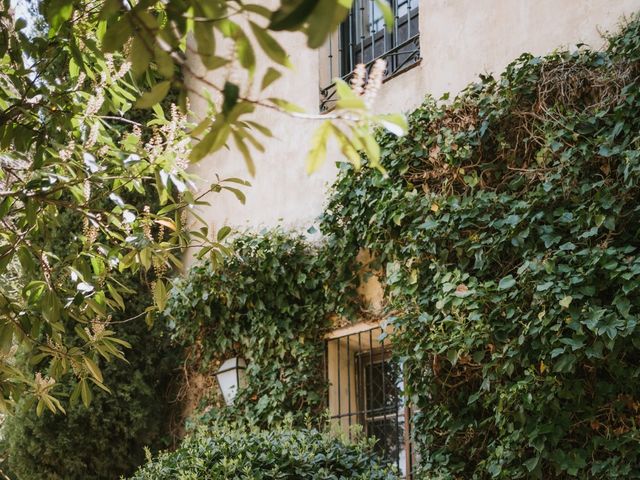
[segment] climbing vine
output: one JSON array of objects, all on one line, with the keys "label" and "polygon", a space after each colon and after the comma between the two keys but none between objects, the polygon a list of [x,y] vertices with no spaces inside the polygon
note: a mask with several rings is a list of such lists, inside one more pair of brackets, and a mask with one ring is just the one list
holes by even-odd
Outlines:
[{"label": "climbing vine", "polygon": [[[396,316],[395,353],[405,359],[407,393],[419,412],[414,416],[416,441],[425,478],[639,478],[640,350],[639,308],[640,248],[640,116],[640,23],[634,21],[602,51],[561,52],[542,58],[524,55],[511,64],[500,78],[484,77],[446,106],[429,99],[411,115],[409,135],[399,139],[384,135],[380,138],[386,177],[374,171],[348,172],[337,181],[323,224],[324,235],[340,240],[333,257],[349,259],[361,248],[371,249],[385,273],[387,293]],[[345,275],[354,266],[351,260],[342,263]]]},{"label": "climbing vine", "polygon": [[385,284],[388,312],[394,325],[394,353],[404,361],[406,394],[415,408],[413,434],[420,461],[419,479],[543,478],[640,478],[640,331],[638,327],[640,271],[640,21],[633,20],[600,51],[558,52],[542,58],[522,54],[499,78],[485,77],[448,103],[428,99],[410,117],[410,134],[400,138],[380,133],[383,172],[343,165],[322,220],[323,245],[311,248],[304,239],[277,233],[239,238],[224,268],[216,270],[203,263],[175,287],[168,313],[176,318],[175,334],[186,342],[199,338],[194,355],[202,365],[216,365],[223,357],[242,352],[249,360],[249,383],[233,409],[213,409],[211,415],[247,419],[262,426],[277,422],[289,414],[299,418],[322,409],[322,335],[331,325],[331,314],[355,313],[354,294],[360,268],[355,256],[364,249],[369,250]]},{"label": "climbing vine", "polygon": [[201,421],[221,418],[243,421],[260,426],[269,426],[291,415],[297,425],[304,424],[311,413],[321,413],[324,399],[323,345],[322,336],[331,327],[331,314],[337,310],[338,291],[330,287],[331,269],[318,247],[309,246],[303,237],[276,230],[258,235],[242,235],[230,245],[234,255],[228,256],[221,267],[215,268],[208,262],[195,266],[183,280],[179,280],[174,286],[166,314],[174,320],[175,337],[187,348],[191,369],[208,372],[208,378],[213,382],[213,374],[222,361],[236,355],[244,357],[247,362],[247,387],[240,390],[234,408],[222,409],[223,402],[216,394],[217,388],[207,390],[215,398],[204,397],[209,406]]}]

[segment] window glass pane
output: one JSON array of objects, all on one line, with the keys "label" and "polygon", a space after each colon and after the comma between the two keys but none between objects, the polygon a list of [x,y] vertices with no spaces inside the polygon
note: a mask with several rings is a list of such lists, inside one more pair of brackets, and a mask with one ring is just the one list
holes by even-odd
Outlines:
[{"label": "window glass pane", "polygon": [[370,4],[371,4],[369,19],[369,30],[373,33],[377,32],[383,29],[385,25],[383,15],[381,10],[375,2],[371,0]]},{"label": "window glass pane", "polygon": [[407,14],[409,10],[417,11],[418,5],[418,0],[398,0],[396,14],[399,18]]},{"label": "window glass pane", "polygon": [[400,459],[400,454],[404,449],[404,416],[398,416],[397,421],[395,416],[390,416],[386,418],[375,420],[367,421],[367,431],[368,435],[377,438],[376,447],[375,447],[379,454],[393,463]]}]

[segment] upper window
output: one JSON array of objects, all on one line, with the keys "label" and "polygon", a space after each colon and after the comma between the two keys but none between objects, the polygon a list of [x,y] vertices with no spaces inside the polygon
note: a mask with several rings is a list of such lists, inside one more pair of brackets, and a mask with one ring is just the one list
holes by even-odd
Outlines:
[{"label": "upper window", "polygon": [[[337,75],[348,81],[356,65],[363,63],[369,68],[377,58],[385,58],[387,62],[386,77],[392,76],[417,63],[420,58],[418,8],[419,0],[389,0],[394,16],[393,28],[387,29],[381,11],[374,0],[355,0],[347,19],[341,24],[337,36],[332,38],[329,43],[329,52],[327,61],[330,80]],[[331,110],[336,100],[333,85],[321,87],[321,111]]]},{"label": "upper window", "polygon": [[353,432],[352,426],[358,425],[365,435],[376,440],[375,447],[379,454],[389,462],[396,465],[405,478],[409,478],[414,463],[410,437],[410,410],[404,399],[402,366],[391,354],[388,343],[380,336],[383,332],[382,328],[363,325],[364,329],[360,329],[355,325],[356,331],[351,328],[335,332],[327,339],[326,352],[326,373],[329,384],[328,405],[333,423],[351,436]]}]

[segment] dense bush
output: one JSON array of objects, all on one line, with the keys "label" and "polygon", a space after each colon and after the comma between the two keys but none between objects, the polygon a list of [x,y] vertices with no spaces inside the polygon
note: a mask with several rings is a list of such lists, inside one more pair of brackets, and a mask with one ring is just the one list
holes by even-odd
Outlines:
[{"label": "dense bush", "polygon": [[202,432],[184,441],[177,451],[160,454],[157,459],[140,469],[130,480],[208,479],[213,480],[240,479],[254,480],[267,479],[296,479],[321,480],[332,479],[391,480],[398,478],[392,471],[382,465],[372,452],[371,444],[366,442],[356,443],[347,442],[312,429],[294,430],[287,428],[275,428],[265,431],[240,427],[222,427],[218,426]]},{"label": "dense bush", "polygon": [[[120,325],[121,336],[135,346],[127,355],[128,362],[114,361],[100,365],[112,394],[97,390],[89,408],[79,404],[67,407],[66,415],[45,412],[39,418],[32,406],[19,403],[15,415],[6,418],[2,431],[3,439],[2,446],[12,472],[21,480],[110,480],[132,473],[144,460],[144,446],[155,450],[168,447],[171,441],[170,428],[172,409],[172,380],[178,360],[177,352],[173,352],[166,330],[158,323],[150,332],[142,320]],[[141,295],[139,300],[127,299],[133,313],[136,306],[146,306]]]},{"label": "dense bush", "polygon": [[[136,277],[109,272],[109,275],[128,287],[132,292],[124,297],[126,311],[119,312],[112,319],[119,335],[134,347],[125,351],[127,361],[96,359],[112,394],[96,388],[89,408],[82,405],[65,405],[67,413],[55,415],[46,410],[40,417],[29,400],[19,402],[13,415],[7,417],[2,428],[2,453],[16,477],[22,480],[110,480],[133,472],[144,460],[144,447],[155,449],[166,448],[172,440],[170,432],[175,371],[180,361],[180,353],[171,342],[166,326],[159,322],[150,330],[140,315],[151,301],[148,287]],[[59,255],[80,255],[80,252],[70,250],[67,236],[82,232],[82,222],[77,216],[68,212],[48,225],[52,251]],[[30,367],[35,371],[46,372],[48,365],[43,362]],[[66,396],[70,396],[78,379],[67,384]],[[67,328],[71,331],[75,325],[71,321]]]},{"label": "dense bush", "polygon": [[601,52],[556,53],[544,58],[523,55],[497,80],[487,76],[446,106],[429,100],[411,115],[411,132],[401,140],[385,134],[381,139],[387,178],[372,169],[340,176],[322,226],[348,276],[354,268],[352,258],[361,247],[371,249],[386,272],[387,293],[396,312],[394,347],[407,366],[407,392],[417,408],[414,432],[425,478],[640,478],[640,328],[637,323],[640,312],[640,22],[634,21]]}]

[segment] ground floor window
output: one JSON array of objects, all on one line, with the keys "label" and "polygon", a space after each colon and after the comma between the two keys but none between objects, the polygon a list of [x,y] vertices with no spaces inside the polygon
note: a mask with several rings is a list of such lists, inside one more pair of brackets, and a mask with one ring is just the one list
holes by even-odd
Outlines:
[{"label": "ground floor window", "polygon": [[356,425],[368,436],[376,439],[376,448],[382,457],[395,464],[405,477],[409,479],[413,464],[413,455],[410,438],[410,410],[403,396],[403,367],[391,354],[389,343],[384,337],[383,330],[379,325],[361,324],[334,331],[326,340],[326,373],[329,385],[328,404],[332,423],[351,435],[356,431],[352,428]]}]

